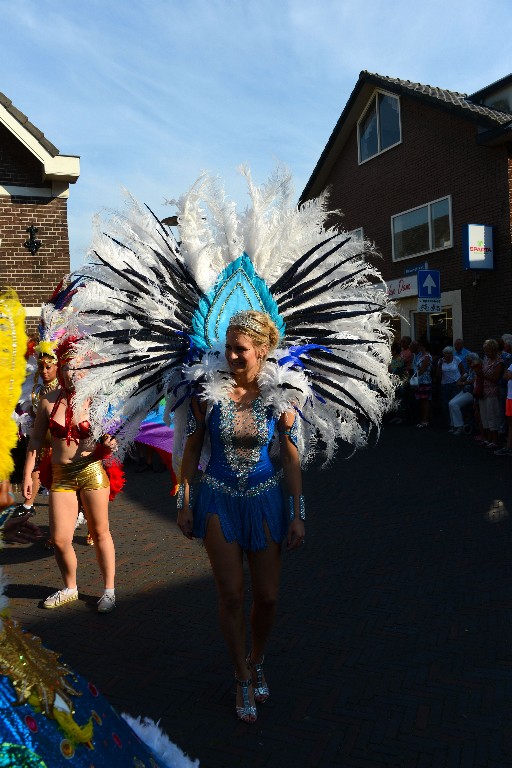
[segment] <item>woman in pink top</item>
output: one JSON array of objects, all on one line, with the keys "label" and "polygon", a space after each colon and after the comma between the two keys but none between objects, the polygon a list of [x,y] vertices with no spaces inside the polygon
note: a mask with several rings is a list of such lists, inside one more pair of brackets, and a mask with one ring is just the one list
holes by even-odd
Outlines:
[{"label": "woman in pink top", "polygon": [[499,382],[503,375],[504,367],[503,361],[499,354],[499,349],[497,341],[493,339],[487,339],[483,344],[484,358],[482,367],[483,383],[483,394],[479,401],[481,421],[484,435],[484,439],[480,444],[495,450],[498,446],[498,432],[501,418],[499,394]]}]

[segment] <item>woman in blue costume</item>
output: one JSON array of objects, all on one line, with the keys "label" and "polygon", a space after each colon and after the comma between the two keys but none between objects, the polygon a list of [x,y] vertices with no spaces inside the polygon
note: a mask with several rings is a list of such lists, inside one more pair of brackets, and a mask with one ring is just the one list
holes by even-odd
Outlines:
[{"label": "woman in blue costume", "polygon": [[[179,524],[185,536],[204,538],[219,593],[221,622],[237,678],[237,715],[247,723],[256,720],[256,701],[264,701],[269,694],[262,667],[265,647],[274,618],[279,578],[281,544],[286,537],[289,549],[299,547],[305,535],[300,469],[312,463],[330,465],[341,441],[355,448],[366,445],[373,425],[377,432],[383,414],[389,410],[394,388],[389,371],[388,299],[384,284],[368,257],[375,255],[372,243],[357,241],[338,227],[339,213],[329,210],[326,195],[298,207],[293,201],[292,179],[286,170],[278,169],[266,183],[258,187],[244,168],[251,204],[240,213],[216,180],[205,173],[176,201],[175,236],[146,208],[131,198],[127,210],[99,226],[87,264],[80,271],[87,285],[74,296],[75,318],[83,339],[76,352],[95,375],[82,377],[76,387],[76,407],[91,402],[90,419],[94,437],[105,432],[105,416],[112,412],[122,428],[115,434],[120,458],[137,435],[142,420],[165,397],[167,418],[173,412],[173,467],[182,484],[178,494]],[[255,601],[251,612],[252,650],[246,658],[241,558],[247,552]],[[273,432],[281,433],[270,448],[279,448],[290,499],[283,504],[278,478],[268,456]],[[190,487],[199,464],[205,470],[195,503],[190,500]]]},{"label": "woman in blue costume", "polygon": [[[304,506],[301,494],[301,472],[298,452],[293,440],[294,411],[287,411],[278,417],[262,398],[258,376],[269,352],[275,348],[279,337],[278,331],[268,315],[255,311],[244,311],[232,316],[226,335],[226,357],[232,380],[226,379],[225,396],[208,409],[202,392],[192,399],[192,418],[183,458],[177,523],[187,537],[203,537],[213,571],[219,598],[220,623],[234,667],[237,686],[237,715],[241,720],[251,722],[257,718],[255,701],[264,702],[270,693],[263,672],[264,650],[274,620],[279,586],[281,542],[286,536],[288,549],[295,549],[304,543]],[[252,650],[247,656],[244,610],[243,557],[246,551],[251,575],[253,600],[251,619]],[[280,486],[280,476],[272,465],[268,450],[276,425],[280,439],[280,455],[290,496],[290,513],[286,510]],[[193,512],[190,503],[191,487],[198,465],[207,428],[211,444],[211,457],[202,479]]]}]

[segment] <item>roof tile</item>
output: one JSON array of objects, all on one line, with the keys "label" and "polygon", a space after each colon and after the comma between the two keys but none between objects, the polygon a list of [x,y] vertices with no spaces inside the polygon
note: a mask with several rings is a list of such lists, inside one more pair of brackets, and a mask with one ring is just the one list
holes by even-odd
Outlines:
[{"label": "roof tile", "polygon": [[49,141],[45,136],[43,132],[38,129],[35,125],[31,123],[27,116],[15,107],[10,99],[4,94],[0,92],[0,104],[33,136],[37,139],[42,146],[48,151],[50,155],[54,157],[60,154],[58,148]]},{"label": "roof tile", "polygon": [[471,101],[468,95],[433,86],[381,75],[365,71],[360,74],[364,79],[365,75],[375,81],[379,81],[384,85],[392,85],[411,94],[420,94],[435,101],[452,105],[457,109],[472,115],[476,118],[481,117],[489,124],[502,125],[512,122],[512,118],[510,114]]}]

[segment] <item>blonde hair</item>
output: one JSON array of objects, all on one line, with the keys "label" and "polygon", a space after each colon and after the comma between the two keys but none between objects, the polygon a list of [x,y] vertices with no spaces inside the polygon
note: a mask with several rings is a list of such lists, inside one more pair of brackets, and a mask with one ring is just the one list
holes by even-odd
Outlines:
[{"label": "blonde hair", "polygon": [[255,347],[267,346],[269,352],[276,348],[279,340],[279,333],[275,324],[268,314],[255,310],[246,310],[238,312],[232,316],[229,322],[228,330],[235,328],[240,330],[251,339]]},{"label": "blonde hair", "polygon": [[494,350],[492,351],[498,352],[499,350],[499,346],[496,340],[491,338],[484,341],[483,347],[487,346]]}]

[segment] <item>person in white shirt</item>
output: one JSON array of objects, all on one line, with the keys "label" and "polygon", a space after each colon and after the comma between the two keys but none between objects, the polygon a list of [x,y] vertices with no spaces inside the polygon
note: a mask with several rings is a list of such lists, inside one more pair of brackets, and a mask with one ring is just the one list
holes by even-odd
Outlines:
[{"label": "person in white shirt", "polygon": [[439,362],[439,371],[441,386],[441,399],[443,411],[446,420],[449,421],[449,409],[448,405],[450,401],[457,393],[458,389],[457,384],[462,376],[466,373],[463,365],[459,358],[454,355],[454,347],[448,346],[443,349],[443,355]]}]

